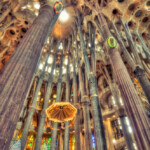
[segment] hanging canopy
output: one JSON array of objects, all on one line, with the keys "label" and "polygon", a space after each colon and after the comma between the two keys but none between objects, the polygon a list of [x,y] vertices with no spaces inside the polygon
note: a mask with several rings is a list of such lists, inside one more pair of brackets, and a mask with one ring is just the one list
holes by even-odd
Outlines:
[{"label": "hanging canopy", "polygon": [[46,111],[47,117],[50,118],[48,119],[53,121],[56,122],[63,122],[72,120],[75,116],[77,111],[77,110],[71,103],[67,102],[56,102],[58,103],[53,103],[49,108],[48,107]]}]

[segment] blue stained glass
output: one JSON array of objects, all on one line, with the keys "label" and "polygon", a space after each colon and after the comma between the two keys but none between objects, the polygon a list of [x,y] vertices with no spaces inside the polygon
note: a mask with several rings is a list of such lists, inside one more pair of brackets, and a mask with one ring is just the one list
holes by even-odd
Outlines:
[{"label": "blue stained glass", "polygon": [[95,148],[95,138],[92,134],[92,136],[93,148],[94,150]]}]

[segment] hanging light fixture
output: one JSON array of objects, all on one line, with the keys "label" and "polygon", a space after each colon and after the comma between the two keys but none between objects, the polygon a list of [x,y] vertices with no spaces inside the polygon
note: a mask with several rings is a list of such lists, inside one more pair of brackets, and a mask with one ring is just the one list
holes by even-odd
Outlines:
[{"label": "hanging light fixture", "polygon": [[53,103],[50,107],[47,108],[46,113],[46,114],[50,121],[51,120],[55,122],[62,122],[69,121],[74,119],[77,112],[77,110],[71,103],[67,102],[55,102],[57,103]]}]

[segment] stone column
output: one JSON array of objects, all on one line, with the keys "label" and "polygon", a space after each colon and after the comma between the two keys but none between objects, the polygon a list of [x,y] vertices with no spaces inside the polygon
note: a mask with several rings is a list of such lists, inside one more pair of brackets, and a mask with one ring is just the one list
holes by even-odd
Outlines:
[{"label": "stone column", "polygon": [[[76,61],[75,59],[75,49],[73,52],[73,98],[74,106],[76,107],[77,111],[76,115],[74,129],[75,127],[75,150],[81,150],[81,144],[80,131],[81,133],[80,124],[80,107],[78,99],[78,95],[77,82],[77,75],[75,67],[76,64],[74,63],[77,61],[78,63],[78,57],[77,55],[77,60]],[[75,44],[76,46],[76,51],[77,49],[77,41]]]},{"label": "stone column", "polygon": [[[36,104],[38,96],[38,94],[41,88],[45,74],[45,70],[47,66],[48,56],[49,58],[50,49],[46,57],[45,64],[43,70],[40,75],[39,79],[35,93],[32,103],[32,104],[30,108],[28,116],[26,121],[25,124],[22,135],[21,140],[21,149],[24,150],[24,146],[25,147],[28,134],[28,132],[33,116],[34,112],[36,109]],[[51,45],[50,48],[51,50]]]},{"label": "stone column", "polygon": [[[106,47],[109,51],[109,55],[111,60],[112,66],[113,66],[119,88],[124,102],[126,111],[132,126],[133,132],[138,149],[140,150],[145,149],[143,150],[148,150],[150,145],[150,130],[149,121],[146,115],[140,99],[136,91],[132,82],[125,66],[119,53],[118,48],[118,47],[112,49],[110,48],[109,47],[107,43]],[[106,40],[111,36],[112,36],[110,32],[106,21],[102,13],[99,13],[98,16],[100,25],[105,33],[105,35],[104,39]]]},{"label": "stone column", "polygon": [[83,134],[85,134],[81,132],[80,134],[81,138],[81,144],[82,142],[81,146],[81,150],[85,150],[85,143],[84,145],[85,141],[84,136]]},{"label": "stone column", "polygon": [[85,67],[87,75],[89,82],[90,92],[90,96],[93,113],[94,127],[94,129],[96,137],[96,144],[97,150],[105,150],[107,149],[105,136],[104,131],[102,115],[101,111],[100,104],[98,96],[98,92],[97,87],[96,78],[92,72],[90,72],[90,65],[86,49],[81,28],[81,17],[79,11],[78,14],[78,21],[76,21],[78,29],[80,40],[81,49],[83,54],[85,65]]},{"label": "stone column", "polygon": [[108,120],[104,121],[105,131],[105,135],[106,133],[108,143],[107,146],[107,150],[115,150],[114,147],[112,140],[113,142],[113,135],[111,126],[110,119],[106,119]]},{"label": "stone column", "polygon": [[42,51],[42,48],[44,44],[47,34],[48,30],[52,31],[52,29],[58,17],[58,15],[55,15],[53,10],[54,9],[47,5],[44,5],[40,10],[39,16],[37,17],[25,35],[15,52],[11,57],[10,59],[4,68],[0,76],[0,95],[1,99],[0,106],[0,121],[1,119],[0,126],[0,148],[1,150],[5,149],[9,149],[9,145],[18,120],[19,115],[23,105],[23,103],[26,98],[29,89],[30,89],[33,78],[37,65],[39,59]]},{"label": "stone column", "polygon": [[150,104],[150,91],[149,93],[150,89],[150,83],[146,76],[144,69],[141,67],[136,65],[132,59],[125,46],[124,45],[124,44],[120,36],[116,27],[114,23],[112,23],[112,26],[115,31],[115,33],[116,33],[119,44],[122,50],[126,60],[132,69],[132,70],[134,73],[136,77],[140,83],[145,94]]},{"label": "stone column", "polygon": [[136,65],[128,51],[125,46],[119,33],[117,28],[116,27],[115,23],[112,22],[112,27],[114,30],[119,44],[125,58],[125,59],[132,69],[134,71],[136,67]]},{"label": "stone column", "polygon": [[[69,70],[70,66],[70,58],[69,54],[68,55],[68,62],[67,67],[66,82],[66,102],[69,102],[70,100],[70,73],[69,75],[70,71],[70,68]],[[69,122],[68,120],[65,124],[65,128],[64,139],[64,150],[69,150]],[[69,51],[71,43],[70,38],[68,41],[68,53],[70,52]]]},{"label": "stone column", "polygon": [[131,123],[132,128],[135,139],[138,149],[142,150],[140,149],[148,150],[150,145],[150,124],[148,119],[146,115],[140,99],[136,91],[128,73],[124,64],[118,51],[113,49],[112,48],[109,52],[110,58],[111,56],[111,60],[116,76],[118,85],[120,89],[121,94],[123,99],[127,114]]},{"label": "stone column", "polygon": [[89,32],[89,36],[91,45],[90,53],[91,57],[91,67],[94,74],[96,77],[96,67],[95,52],[95,36],[96,28],[92,25],[91,21],[90,23],[88,23]]},{"label": "stone column", "polygon": [[42,110],[39,124],[37,134],[35,145],[35,149],[37,150],[41,150],[40,149],[42,138],[43,133],[46,117],[45,110],[46,110],[49,104],[49,99],[52,91],[53,83],[53,76],[56,60],[57,50],[55,54],[54,53],[53,63],[51,67],[51,72],[49,76],[48,83],[46,91],[46,93],[44,101],[44,105]]},{"label": "stone column", "polygon": [[145,71],[142,67],[139,66],[138,65],[134,71],[134,74],[135,76],[138,80],[145,94],[145,95],[147,98],[150,104],[150,82],[147,77]]},{"label": "stone column", "polygon": [[120,102],[120,98],[118,88],[116,84],[115,83],[111,83],[110,88],[113,96],[115,100],[118,107],[118,114],[121,121],[122,129],[123,129],[124,137],[125,138],[128,150],[135,150],[133,143],[133,140],[131,135],[128,130],[128,127],[125,120],[126,115],[125,113],[124,106],[121,106]]},{"label": "stone column", "polygon": [[[20,114],[19,119],[20,120],[22,121],[23,120],[25,116],[25,112],[27,111],[28,99],[28,97],[26,97],[26,98],[23,105],[22,110]],[[34,84],[33,87],[32,98],[32,100],[35,94],[36,88],[38,81],[37,77],[36,77],[33,84]],[[28,93],[27,95],[29,95]]]},{"label": "stone column", "polygon": [[59,141],[59,150],[63,150],[63,142],[64,144],[63,140],[64,142],[63,136],[63,132],[64,131],[60,130]]},{"label": "stone column", "polygon": [[92,144],[92,140],[91,129],[91,125],[89,113],[89,98],[86,94],[85,90],[84,83],[82,76],[81,68],[79,66],[79,81],[81,93],[81,102],[83,109],[84,122],[85,136],[86,150],[91,150],[93,149]]},{"label": "stone column", "polygon": [[[57,85],[57,95],[56,102],[60,102],[61,98],[61,94],[62,80],[62,73],[63,59],[63,53],[61,56],[60,68],[59,71],[59,75]],[[51,150],[55,150],[56,144],[57,132],[58,124],[59,123],[55,122],[53,123],[53,127],[51,135]]]},{"label": "stone column", "polygon": [[133,71],[135,75],[139,81],[144,92],[150,104],[150,91],[149,93],[150,88],[150,84],[149,80],[148,80],[142,65],[142,63],[138,54],[137,51],[136,43],[134,43],[132,36],[129,29],[127,25],[123,23],[122,19],[121,21],[122,25],[126,34],[127,39],[130,47],[134,55],[137,65],[138,65],[134,71],[133,69]]},{"label": "stone column", "polygon": [[150,61],[150,54],[149,49],[145,43],[141,35],[141,34],[138,33],[138,31],[136,31],[133,33],[137,36],[138,40],[139,41],[146,56],[149,61]]}]

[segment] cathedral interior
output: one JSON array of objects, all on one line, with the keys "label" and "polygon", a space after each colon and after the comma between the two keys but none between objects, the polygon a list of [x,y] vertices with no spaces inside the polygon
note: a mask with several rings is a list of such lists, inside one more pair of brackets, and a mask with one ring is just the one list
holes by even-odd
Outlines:
[{"label": "cathedral interior", "polygon": [[0,150],[150,150],[150,0],[46,0],[0,0]]}]

